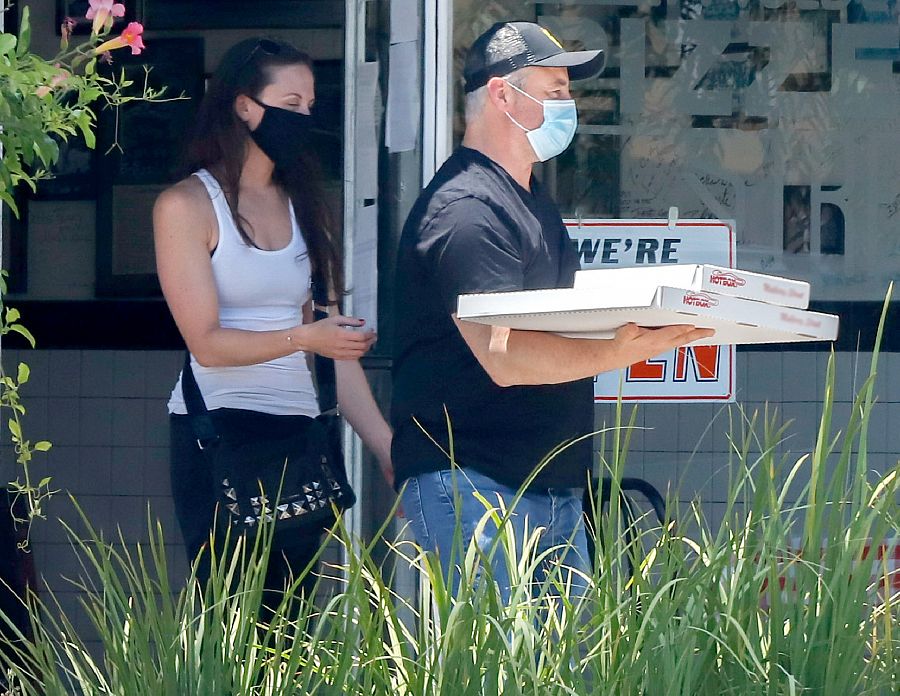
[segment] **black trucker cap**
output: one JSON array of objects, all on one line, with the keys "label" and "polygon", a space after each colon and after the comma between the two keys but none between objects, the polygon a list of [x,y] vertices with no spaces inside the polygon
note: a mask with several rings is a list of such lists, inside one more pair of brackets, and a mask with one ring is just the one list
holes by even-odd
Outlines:
[{"label": "black trucker cap", "polygon": [[[603,50],[572,51],[568,53],[553,35],[541,26],[531,22],[516,21],[512,22],[499,22],[495,24],[475,40],[468,52],[464,66],[465,92],[469,93],[483,86],[493,77],[504,76],[522,68],[531,66],[548,67],[567,67],[570,80],[579,80],[595,76],[602,70],[605,60]],[[494,38],[498,39],[491,48],[489,56],[487,48]]]}]

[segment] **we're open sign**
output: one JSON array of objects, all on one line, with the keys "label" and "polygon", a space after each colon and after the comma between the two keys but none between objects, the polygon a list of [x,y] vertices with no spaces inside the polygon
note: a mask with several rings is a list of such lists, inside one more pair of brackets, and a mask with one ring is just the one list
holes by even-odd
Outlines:
[{"label": "we're open sign", "polygon": [[[683,220],[671,223],[666,220],[588,220],[565,220],[569,235],[579,255],[582,269],[608,269],[671,264],[709,264],[734,268],[735,240],[733,223],[715,220]],[[621,390],[623,400],[631,401],[708,402],[734,402],[735,367],[733,346],[704,346],[683,348],[631,366],[625,370],[601,374],[595,378],[594,397],[596,402],[616,400]]]}]

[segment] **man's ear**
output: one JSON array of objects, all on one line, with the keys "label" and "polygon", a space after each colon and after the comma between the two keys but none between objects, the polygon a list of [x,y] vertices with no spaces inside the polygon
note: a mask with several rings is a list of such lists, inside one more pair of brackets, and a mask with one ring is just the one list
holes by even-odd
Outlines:
[{"label": "man's ear", "polygon": [[488,98],[496,107],[505,112],[509,108],[510,88],[507,82],[502,77],[493,77],[488,80],[486,86],[488,93]]}]

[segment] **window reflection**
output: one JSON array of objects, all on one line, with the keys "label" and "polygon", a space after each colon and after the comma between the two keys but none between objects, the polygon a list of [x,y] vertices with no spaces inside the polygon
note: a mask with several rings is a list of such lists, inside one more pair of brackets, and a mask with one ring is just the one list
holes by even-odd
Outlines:
[{"label": "window reflection", "polygon": [[648,2],[622,0],[620,5],[591,2],[541,3],[523,0],[457,1],[455,7],[456,75],[467,46],[478,33],[500,19],[537,19],[569,48],[606,47],[610,58],[601,77],[572,86],[579,108],[579,133],[565,154],[540,167],[539,175],[552,190],[565,214],[572,217],[660,218],[676,205],[682,217],[734,219],[738,235],[738,264],[746,268],[810,279],[818,300],[879,300],[900,264],[900,157],[900,39],[897,0],[692,0]]}]

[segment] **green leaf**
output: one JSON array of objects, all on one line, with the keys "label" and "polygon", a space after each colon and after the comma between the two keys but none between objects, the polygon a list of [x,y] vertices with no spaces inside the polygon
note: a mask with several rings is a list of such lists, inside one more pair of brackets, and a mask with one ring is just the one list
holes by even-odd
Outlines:
[{"label": "green leaf", "polygon": [[3,33],[0,36],[0,55],[6,56],[14,51],[17,43],[17,38],[13,34]]},{"label": "green leaf", "polygon": [[37,441],[34,446],[33,449],[37,451],[44,452],[48,451],[52,448],[52,443],[48,441]]},{"label": "green leaf", "polygon": [[0,198],[10,209],[13,215],[17,218],[19,217],[19,212],[18,207],[13,196],[5,190],[0,190]]},{"label": "green leaf", "polygon": [[45,477],[43,478],[42,478],[38,485],[38,488],[42,488],[46,486],[51,482],[52,478],[50,477]]},{"label": "green leaf", "polygon": [[17,382],[20,385],[27,382],[30,376],[30,369],[28,365],[24,363],[19,363],[18,368]]},{"label": "green leaf", "polygon": [[96,69],[97,59],[93,58],[86,64],[85,69],[85,74],[89,76],[94,75]]},{"label": "green leaf", "polygon": [[58,161],[59,157],[59,146],[57,142],[48,136],[44,136],[34,142],[33,146],[41,161],[48,168]]},{"label": "green leaf", "polygon": [[21,431],[21,427],[17,421],[13,419],[9,419],[8,423],[8,427],[15,440],[21,440],[22,435]]},{"label": "green leaf", "polygon": [[7,324],[11,324],[17,321],[21,316],[21,315],[18,309],[11,307],[7,307],[5,320]]},{"label": "green leaf", "polygon": [[30,9],[28,5],[24,5],[20,22],[18,46],[18,56],[22,57],[26,54],[29,48],[31,35],[30,14]]},{"label": "green leaf", "polygon": [[9,331],[13,331],[23,336],[30,344],[33,349],[35,346],[35,340],[33,336],[30,331],[20,324],[15,324],[8,327]]}]

